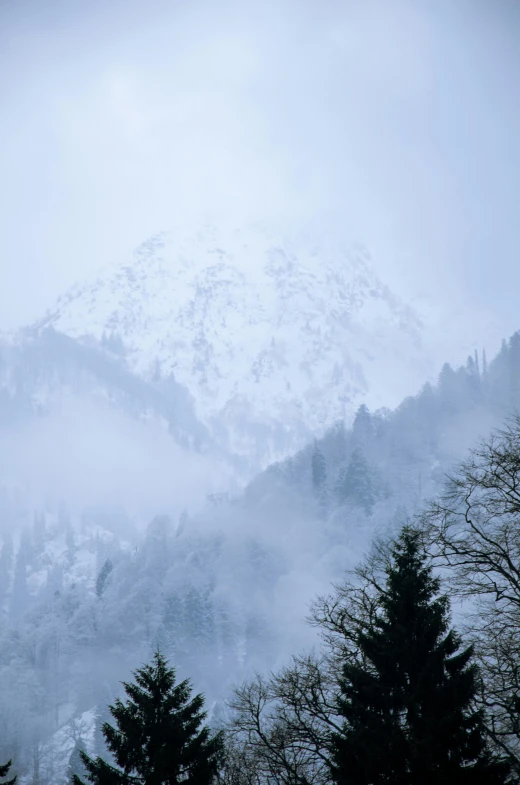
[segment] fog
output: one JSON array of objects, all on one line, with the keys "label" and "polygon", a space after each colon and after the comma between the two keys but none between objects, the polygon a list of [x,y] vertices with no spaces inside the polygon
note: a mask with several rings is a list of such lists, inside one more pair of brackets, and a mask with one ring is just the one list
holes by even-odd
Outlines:
[{"label": "fog", "polygon": [[159,512],[168,513],[176,520],[185,509],[195,512],[203,506],[208,495],[237,488],[231,477],[231,468],[207,456],[193,454],[177,445],[161,422],[140,422],[106,405],[72,396],[48,416],[4,431],[1,438],[0,473],[6,487],[25,488],[29,495],[27,509],[57,509],[61,503],[77,514],[88,508],[103,508],[127,512],[137,525],[150,520]]},{"label": "fog", "polygon": [[257,218],[319,223],[325,217],[350,238],[367,243],[390,282],[410,295],[428,294],[463,312],[481,342],[477,327],[485,312],[505,336],[515,328],[513,291],[520,281],[516,260],[520,243],[516,218],[519,200],[520,129],[517,86],[520,73],[518,40],[519,12],[517,3],[382,2],[172,3],[58,3],[38,3],[4,1],[0,8],[2,209],[3,241],[0,313],[3,328],[14,327],[39,315],[62,289],[106,262],[124,259],[149,233],[168,228],[184,215],[232,218],[238,224]]},{"label": "fog", "polygon": [[[88,2],[0,0],[0,336],[0,763],[13,757],[20,785],[65,785],[71,746],[78,733],[97,754],[107,702],[120,693],[120,682],[157,647],[208,696],[211,718],[224,714],[233,683],[286,664],[291,656],[321,646],[316,632],[304,622],[313,598],[328,591],[366,554],[374,538],[391,536],[442,490],[446,472],[482,437],[520,407],[519,259],[520,157],[520,6],[515,1],[383,0],[147,1]],[[103,281],[95,276],[105,265],[117,265]],[[63,293],[83,278],[89,284]]]}]

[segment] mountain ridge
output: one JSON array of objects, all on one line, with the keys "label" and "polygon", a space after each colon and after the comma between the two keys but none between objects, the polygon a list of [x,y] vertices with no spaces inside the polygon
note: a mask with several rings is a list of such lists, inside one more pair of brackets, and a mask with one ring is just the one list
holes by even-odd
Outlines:
[{"label": "mountain ridge", "polygon": [[227,451],[252,456],[256,468],[283,456],[338,419],[351,418],[360,402],[367,401],[371,407],[395,405],[405,394],[413,392],[431,373],[433,362],[424,344],[424,326],[419,315],[399,298],[377,275],[367,252],[360,245],[348,247],[329,239],[296,234],[288,238],[262,227],[228,230],[206,225],[197,231],[165,232],[151,238],[138,248],[131,263],[119,265],[93,281],[70,289],[35,327],[39,329],[52,325],[56,330],[77,339],[102,341],[108,335],[117,336],[125,347],[125,361],[132,372],[149,380],[170,374],[193,395],[197,415]]}]

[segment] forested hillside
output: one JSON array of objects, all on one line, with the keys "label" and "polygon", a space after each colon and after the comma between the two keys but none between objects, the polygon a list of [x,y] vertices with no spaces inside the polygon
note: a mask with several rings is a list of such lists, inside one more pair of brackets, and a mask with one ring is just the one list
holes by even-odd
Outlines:
[{"label": "forested hillside", "polygon": [[288,460],[272,466],[252,482],[248,492],[254,496],[273,481],[294,489],[299,493],[313,496],[321,515],[330,519],[340,508],[345,516],[378,516],[378,510],[388,511],[402,505],[409,513],[438,490],[446,471],[453,462],[462,457],[479,436],[486,436],[492,428],[502,423],[507,416],[520,408],[520,333],[515,333],[508,341],[504,340],[499,354],[488,363],[485,352],[468,357],[466,365],[454,370],[448,363],[443,366],[436,385],[426,384],[418,395],[407,397],[395,411],[381,410],[372,413],[362,404],[350,429],[340,422],[325,435]]},{"label": "forested hillside", "polygon": [[445,472],[472,446],[520,406],[520,334],[515,334],[488,365],[484,356],[469,358],[466,366],[456,370],[444,365],[437,386],[426,385],[418,395],[407,399],[394,411],[371,412],[361,406],[351,428],[341,422],[293,457],[262,472],[238,497],[212,496],[202,513],[171,518],[160,509],[144,535],[132,530],[131,522],[109,509],[87,510],[79,517],[65,507],[43,506],[20,535],[5,536],[0,557],[2,620],[0,639],[0,761],[13,758],[21,781],[41,784],[65,782],[68,759],[80,737],[92,752],[103,749],[100,727],[106,716],[106,704],[120,692],[119,683],[158,646],[206,695],[213,723],[222,715],[232,686],[256,670],[264,673],[285,663],[291,655],[317,642],[316,633],[303,623],[310,602],[359,561],[376,533],[397,532],[405,521],[441,490]]}]

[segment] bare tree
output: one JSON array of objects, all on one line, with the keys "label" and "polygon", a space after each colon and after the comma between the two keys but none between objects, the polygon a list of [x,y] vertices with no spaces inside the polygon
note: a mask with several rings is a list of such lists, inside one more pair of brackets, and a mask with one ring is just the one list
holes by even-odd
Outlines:
[{"label": "bare tree", "polygon": [[435,564],[442,568],[454,595],[472,603],[466,632],[472,637],[480,663],[483,680],[482,699],[487,711],[489,732],[497,745],[511,757],[520,773],[520,449],[520,417],[516,416],[509,421],[505,428],[494,433],[488,440],[481,443],[448,479],[442,496],[430,505],[420,519],[428,549]]},{"label": "bare tree", "polygon": [[235,737],[233,733],[226,732],[224,737],[225,745],[225,760],[217,776],[217,781],[222,785],[261,785],[262,781],[260,774],[257,767],[257,762],[254,754],[245,741]]},{"label": "bare tree", "polygon": [[259,676],[237,689],[231,704],[234,714],[231,731],[235,741],[244,744],[255,765],[261,783],[280,783],[284,785],[324,785],[330,780],[328,751],[330,735],[333,730],[339,730],[339,724],[334,722],[335,708],[325,662],[312,656],[294,659],[292,664],[267,680]]},{"label": "bare tree", "polygon": [[267,678],[258,676],[236,689],[230,706],[234,715],[228,731],[228,747],[231,751],[230,762],[224,776],[226,785],[326,785],[330,782],[330,752],[332,734],[341,732],[342,725],[337,706],[338,685],[344,663],[349,660],[359,661],[360,653],[358,642],[359,633],[373,622],[377,609],[377,597],[381,590],[380,579],[386,559],[386,544],[382,543],[374,549],[370,557],[327,597],[318,598],[312,608],[309,622],[319,629],[324,645],[319,653],[293,658],[290,665]]}]

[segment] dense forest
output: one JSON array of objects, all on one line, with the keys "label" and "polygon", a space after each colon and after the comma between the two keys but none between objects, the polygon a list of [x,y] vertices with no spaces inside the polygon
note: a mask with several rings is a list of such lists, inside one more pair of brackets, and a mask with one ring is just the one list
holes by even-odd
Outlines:
[{"label": "dense forest", "polygon": [[[36,511],[29,525],[11,539],[7,519],[0,559],[0,759],[3,775],[33,785],[67,782],[72,774],[98,782],[121,781],[126,759],[109,756],[107,729],[125,700],[120,684],[159,651],[169,678],[189,679],[205,694],[209,739],[221,739],[217,763],[193,782],[218,777],[230,783],[254,783],[513,782],[520,774],[517,661],[519,620],[518,609],[520,425],[514,414],[520,403],[520,334],[515,334],[488,365],[485,355],[472,357],[457,371],[445,364],[438,380],[391,412],[359,408],[351,428],[340,423],[288,460],[269,467],[236,496],[211,496],[201,513],[156,516],[142,535],[119,510],[94,508],[78,513],[52,503]],[[131,782],[167,782],[141,770],[132,756]],[[113,768],[115,780],[105,780],[92,763],[100,758]],[[413,667],[418,659],[425,665],[419,674]]]}]

